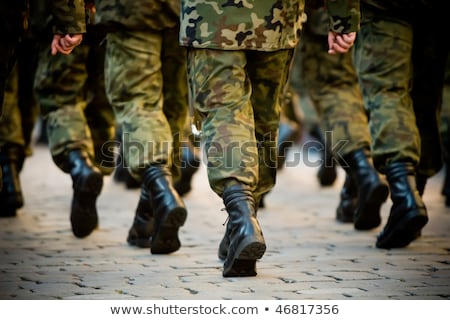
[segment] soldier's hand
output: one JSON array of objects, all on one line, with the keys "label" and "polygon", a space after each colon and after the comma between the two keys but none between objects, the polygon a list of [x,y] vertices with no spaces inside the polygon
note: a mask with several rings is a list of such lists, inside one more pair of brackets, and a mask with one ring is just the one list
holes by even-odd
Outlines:
[{"label": "soldier's hand", "polygon": [[344,53],[348,52],[353,45],[356,38],[356,32],[352,32],[347,34],[339,34],[335,32],[330,31],[328,34],[328,44],[329,48],[328,53],[331,54]]},{"label": "soldier's hand", "polygon": [[73,49],[81,43],[82,39],[83,39],[82,34],[78,34],[70,35],[68,34],[64,36],[59,34],[55,34],[52,41],[51,46],[51,51],[52,55],[56,55],[58,52],[66,55],[71,53]]}]

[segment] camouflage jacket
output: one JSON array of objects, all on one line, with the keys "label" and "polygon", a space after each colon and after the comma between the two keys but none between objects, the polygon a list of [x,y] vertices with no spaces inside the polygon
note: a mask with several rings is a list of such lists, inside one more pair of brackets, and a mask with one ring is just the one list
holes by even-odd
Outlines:
[{"label": "camouflage jacket", "polygon": [[53,29],[54,33],[65,34],[69,34],[82,33],[86,32],[84,0],[54,0],[51,6],[51,10],[54,17]]},{"label": "camouflage jacket", "polygon": [[103,26],[108,29],[123,28],[133,30],[146,30],[150,29],[158,31],[167,28],[174,28],[179,22],[180,4],[180,0],[95,0],[96,11],[95,20],[95,24]]},{"label": "camouflage jacket", "polygon": [[[295,47],[300,36],[304,15],[304,0],[181,0],[181,12],[180,45],[191,47],[230,50],[243,49],[269,51]],[[360,18],[359,0],[329,0],[327,5],[329,16],[329,29],[341,33],[346,33],[358,30]]]}]

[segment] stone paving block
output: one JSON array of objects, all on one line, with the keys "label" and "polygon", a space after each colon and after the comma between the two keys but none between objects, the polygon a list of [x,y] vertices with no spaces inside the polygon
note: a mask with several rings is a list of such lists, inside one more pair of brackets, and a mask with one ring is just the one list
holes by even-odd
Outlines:
[{"label": "stone paving block", "polygon": [[[99,228],[85,239],[76,239],[71,232],[69,218],[72,193],[70,177],[54,167],[47,148],[38,146],[32,158],[27,159],[22,176],[28,182],[23,185],[26,205],[19,212],[16,218],[0,220],[0,298],[11,299],[192,299],[196,300],[209,299],[299,299],[414,299],[418,297],[444,299],[449,290],[450,210],[444,206],[440,193],[442,173],[429,180],[424,198],[429,209],[430,221],[424,229],[421,237],[405,249],[381,250],[375,248],[376,237],[387,220],[391,203],[389,199],[381,208],[382,221],[382,226],[366,232],[355,231],[352,224],[343,224],[335,222],[335,212],[344,178],[343,170],[339,169],[337,182],[331,188],[321,188],[317,182],[316,169],[299,162],[296,167],[285,167],[279,174],[276,187],[267,195],[266,208],[259,210],[258,215],[267,242],[267,252],[257,264],[258,277],[245,278],[222,278],[223,263],[217,259],[217,248],[225,229],[224,224],[227,216],[220,198],[210,190],[206,177],[206,170],[203,166],[194,178],[194,188],[185,199],[189,218],[180,230],[181,250],[167,256],[152,255],[148,249],[140,249],[128,246],[126,239],[139,195],[139,190],[128,190],[107,177],[97,204],[100,222]],[[41,170],[33,170],[37,165]],[[46,179],[41,179],[44,171]]]}]

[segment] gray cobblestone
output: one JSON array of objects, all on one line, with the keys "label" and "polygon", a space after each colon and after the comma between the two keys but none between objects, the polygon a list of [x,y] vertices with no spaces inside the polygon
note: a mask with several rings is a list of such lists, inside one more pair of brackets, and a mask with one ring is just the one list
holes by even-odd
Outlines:
[{"label": "gray cobblestone", "polygon": [[[444,200],[440,194],[442,173],[429,181],[424,198],[429,210],[430,220],[419,239],[406,248],[394,250],[380,250],[375,248],[375,238],[382,227],[366,232],[355,231],[352,226],[335,222],[335,210],[344,176],[340,168],[338,180],[333,187],[320,188],[316,176],[317,168],[309,168],[301,163],[294,167],[288,167],[279,172],[277,186],[266,198],[267,207],[258,212],[268,247],[266,254],[258,264],[258,276],[249,278],[222,278],[222,264],[217,257],[217,247],[225,229],[223,225],[226,217],[221,200],[209,189],[204,165],[194,178],[194,190],[184,199],[189,210],[188,220],[179,234],[183,245],[180,250],[168,256],[152,255],[149,250],[129,247],[125,241],[139,195],[139,190],[128,190],[114,182],[111,177],[105,178],[104,189],[98,200],[100,227],[85,239],[76,239],[70,230],[69,213],[72,193],[70,177],[56,169],[45,146],[37,146],[33,156],[27,160],[21,178],[26,203],[16,218],[0,219],[0,299],[90,299],[190,299],[194,300],[213,299],[295,299],[450,299],[450,210],[444,206]],[[383,225],[387,220],[391,202],[387,201],[382,208]]]}]

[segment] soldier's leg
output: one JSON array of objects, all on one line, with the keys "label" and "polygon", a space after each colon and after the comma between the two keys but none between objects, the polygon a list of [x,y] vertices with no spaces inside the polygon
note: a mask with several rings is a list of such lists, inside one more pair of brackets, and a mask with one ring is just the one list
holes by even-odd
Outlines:
[{"label": "soldier's leg", "polygon": [[101,170],[104,175],[110,175],[115,167],[115,148],[119,145],[120,141],[116,141],[116,124],[114,112],[106,96],[105,88],[104,69],[104,65],[105,47],[95,44],[91,44],[86,63],[88,76],[86,80],[86,86],[87,104],[84,112],[86,117],[87,123],[90,129],[94,150],[94,161],[97,167]]},{"label": "soldier's leg", "polygon": [[[108,34],[105,67],[105,78],[107,96],[113,107],[118,121],[122,128],[125,160],[135,178],[142,181],[144,190],[149,195],[147,203],[154,212],[154,227],[151,243],[151,252],[155,254],[160,253],[165,254],[178,250],[181,245],[178,236],[178,229],[185,223],[187,212],[182,200],[172,185],[172,175],[170,171],[173,142],[170,126],[163,109],[163,80],[161,58],[163,35],[157,32],[133,32],[119,31]],[[145,195],[141,195],[141,200],[145,201]]]},{"label": "soldier's leg", "polygon": [[[416,188],[415,177],[416,171],[420,158],[420,138],[416,123],[412,102],[409,92],[409,87],[412,76],[411,61],[412,39],[412,26],[402,21],[383,19],[373,19],[366,13],[366,19],[362,25],[355,47],[355,63],[358,73],[365,104],[370,110],[370,125],[374,163],[377,169],[386,174],[390,188],[391,198],[393,203],[387,223],[377,239],[377,247],[383,248],[402,247],[407,245],[416,238],[418,233],[428,220],[426,208]],[[381,58],[386,52],[390,52],[389,57]]]},{"label": "soldier's leg", "polygon": [[93,163],[94,155],[94,150],[91,133],[84,112],[85,104],[84,95],[85,84],[87,76],[86,62],[89,49],[86,45],[82,45],[70,55],[62,55],[50,56],[48,49],[44,45],[41,51],[34,85],[37,97],[40,104],[43,117],[47,119],[47,130],[51,155],[54,162],[61,170],[71,175],[74,191],[72,201],[70,218],[73,232],[76,237],[86,237],[98,226],[98,219],[96,205],[96,200],[101,191],[103,183],[103,176],[101,172]]},{"label": "soldier's leg", "polygon": [[[226,253],[223,257],[219,249],[219,257],[224,258],[223,276],[256,276],[255,268],[256,260],[262,257],[266,248],[262,232],[256,217],[255,198],[253,193],[257,187],[259,172],[258,150],[255,135],[255,124],[251,96],[252,92],[251,81],[247,75],[246,66],[248,62],[245,51],[225,51],[201,49],[188,49],[188,78],[193,102],[197,110],[205,116],[202,126],[202,138],[204,142],[208,165],[208,177],[211,188],[222,198],[229,216],[225,233],[225,237],[229,236]],[[275,133],[279,124],[275,123]]]},{"label": "soldier's leg", "polygon": [[25,143],[22,130],[22,124],[20,111],[18,105],[18,69],[16,65],[7,81],[5,90],[3,108],[3,113],[0,119],[0,163],[2,170],[2,180],[3,188],[1,189],[0,196],[1,217],[16,216],[16,210],[22,207],[24,202],[19,174],[25,158]]},{"label": "soldier's leg", "polygon": [[186,73],[186,49],[178,45],[178,27],[164,31],[163,37],[162,60],[162,67],[164,86],[164,112],[168,120],[171,130],[173,138],[173,155],[172,172],[176,188],[180,195],[183,195],[190,191],[190,185],[192,176],[199,166],[199,162],[195,155],[195,151],[186,134],[186,129],[188,125],[188,95]]}]

